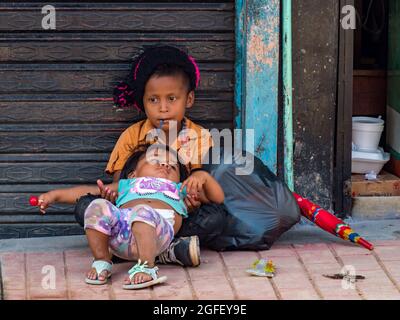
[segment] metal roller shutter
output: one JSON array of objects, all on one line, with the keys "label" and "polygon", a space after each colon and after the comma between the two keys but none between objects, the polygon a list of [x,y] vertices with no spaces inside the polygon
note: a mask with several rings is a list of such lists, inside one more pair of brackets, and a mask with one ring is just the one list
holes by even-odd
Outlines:
[{"label": "metal roller shutter", "polygon": [[94,183],[97,178],[110,179],[103,172],[113,146],[123,130],[143,117],[134,111],[116,111],[109,100],[114,83],[125,78],[128,73],[130,60],[143,46],[161,43],[186,47],[198,62],[202,75],[195,106],[188,114],[191,119],[208,128],[233,128],[233,101],[235,42],[234,28],[235,12],[234,2],[134,2],[124,3],[102,2],[95,3],[75,2],[52,2],[56,9],[56,30],[44,30],[40,27],[43,15],[40,8],[48,3],[28,3],[12,1],[0,3],[0,238],[11,238],[79,234],[84,232],[74,221],[73,206],[54,205],[44,217],[28,203],[29,196],[55,188]]}]

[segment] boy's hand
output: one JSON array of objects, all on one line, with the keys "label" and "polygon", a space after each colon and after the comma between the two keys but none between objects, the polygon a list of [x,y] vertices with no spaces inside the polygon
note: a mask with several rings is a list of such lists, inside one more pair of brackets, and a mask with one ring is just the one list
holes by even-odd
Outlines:
[{"label": "boy's hand", "polygon": [[184,198],[184,201],[187,207],[187,210],[190,212],[197,208],[199,208],[201,205],[201,203],[196,196],[196,198],[192,198],[189,194],[188,196]]},{"label": "boy's hand", "polygon": [[100,194],[101,197],[111,202],[111,203],[115,203],[117,198],[118,198],[118,193],[116,192],[114,192],[104,185],[104,184],[100,179],[96,181],[99,188]]},{"label": "boy's hand", "polygon": [[203,171],[195,171],[183,182],[181,188],[181,192],[186,186],[186,192],[188,196],[186,197],[193,199],[193,200],[198,201],[200,193],[201,189],[202,190],[203,186],[207,181],[207,179],[209,175],[207,172]]},{"label": "boy's hand", "polygon": [[49,192],[42,194],[38,197],[38,206],[41,213],[44,214],[46,213],[46,209],[53,203],[56,202],[55,194],[53,192],[49,191]]}]

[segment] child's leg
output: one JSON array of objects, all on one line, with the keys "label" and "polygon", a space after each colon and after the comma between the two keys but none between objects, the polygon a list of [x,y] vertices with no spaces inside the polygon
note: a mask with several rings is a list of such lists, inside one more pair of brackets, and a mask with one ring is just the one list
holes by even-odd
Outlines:
[{"label": "child's leg", "polygon": [[[115,210],[119,210],[117,208],[105,199],[95,199],[88,207],[85,212],[85,230],[89,245],[95,260],[102,260],[111,263],[111,256],[109,248],[110,235],[115,224]],[[97,275],[96,269],[92,268],[87,274],[87,278],[93,280],[97,279],[101,281],[107,278],[109,271],[104,270]]]},{"label": "child's leg", "polygon": [[[93,229],[86,229],[86,235],[88,240],[89,246],[91,250],[95,260],[103,260],[111,263],[111,255],[109,251],[109,237],[108,235]],[[109,275],[107,270],[102,271],[98,276],[96,269],[92,268],[87,274],[87,278],[93,280],[97,279],[102,281]]]},{"label": "child's leg", "polygon": [[[155,266],[155,259],[157,252],[156,229],[148,224],[141,222],[134,222],[131,228],[136,244],[131,244],[136,247],[131,250],[137,249],[138,258],[143,262],[147,261],[147,265],[151,268]],[[151,276],[145,273],[139,273],[134,276],[131,282],[128,278],[125,282],[126,284],[133,283],[135,284],[150,281],[152,280]]]},{"label": "child's leg", "polygon": [[[131,252],[136,252],[137,257],[143,264],[146,260],[149,268],[153,268],[155,265],[155,257],[167,248],[172,240],[174,235],[174,231],[172,225],[151,207],[144,205],[138,205],[132,209],[134,212],[130,220],[132,235]],[[136,273],[133,279],[126,278],[125,283],[126,284],[134,283],[135,284],[146,282],[152,280],[152,278],[148,273]]]}]

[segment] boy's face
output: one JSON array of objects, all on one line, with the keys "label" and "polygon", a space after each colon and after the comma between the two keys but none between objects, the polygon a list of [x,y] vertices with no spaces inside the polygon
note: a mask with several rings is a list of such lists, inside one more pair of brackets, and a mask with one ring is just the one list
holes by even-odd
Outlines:
[{"label": "boy's face", "polygon": [[180,177],[179,166],[176,160],[173,155],[162,148],[150,148],[145,155],[141,157],[137,164],[136,169],[128,175],[128,178],[141,177],[155,177],[167,179],[176,182],[180,182]]},{"label": "boy's face", "polygon": [[192,107],[194,100],[194,92],[192,91],[188,92],[187,85],[182,75],[178,75],[176,76],[153,76],[147,81],[143,98],[144,109],[147,117],[155,128],[159,128],[160,120],[163,120],[163,125],[162,130],[167,133],[171,127],[167,121],[176,120],[178,133],[181,128],[181,122],[185,115],[186,109]]}]

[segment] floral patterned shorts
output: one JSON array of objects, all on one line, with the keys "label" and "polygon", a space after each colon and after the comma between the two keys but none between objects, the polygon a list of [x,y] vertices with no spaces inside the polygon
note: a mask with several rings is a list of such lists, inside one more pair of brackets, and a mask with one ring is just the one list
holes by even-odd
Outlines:
[{"label": "floral patterned shorts", "polygon": [[134,207],[120,209],[107,200],[103,199],[96,199],[90,203],[85,212],[85,229],[93,229],[109,236],[109,246],[112,253],[121,258],[128,260],[137,260],[136,252],[132,252],[132,244],[135,248],[135,239],[131,231],[131,225],[135,222],[142,222],[154,227],[156,231],[158,255],[168,248],[174,236],[173,226],[153,208],[147,205],[138,205]]}]

